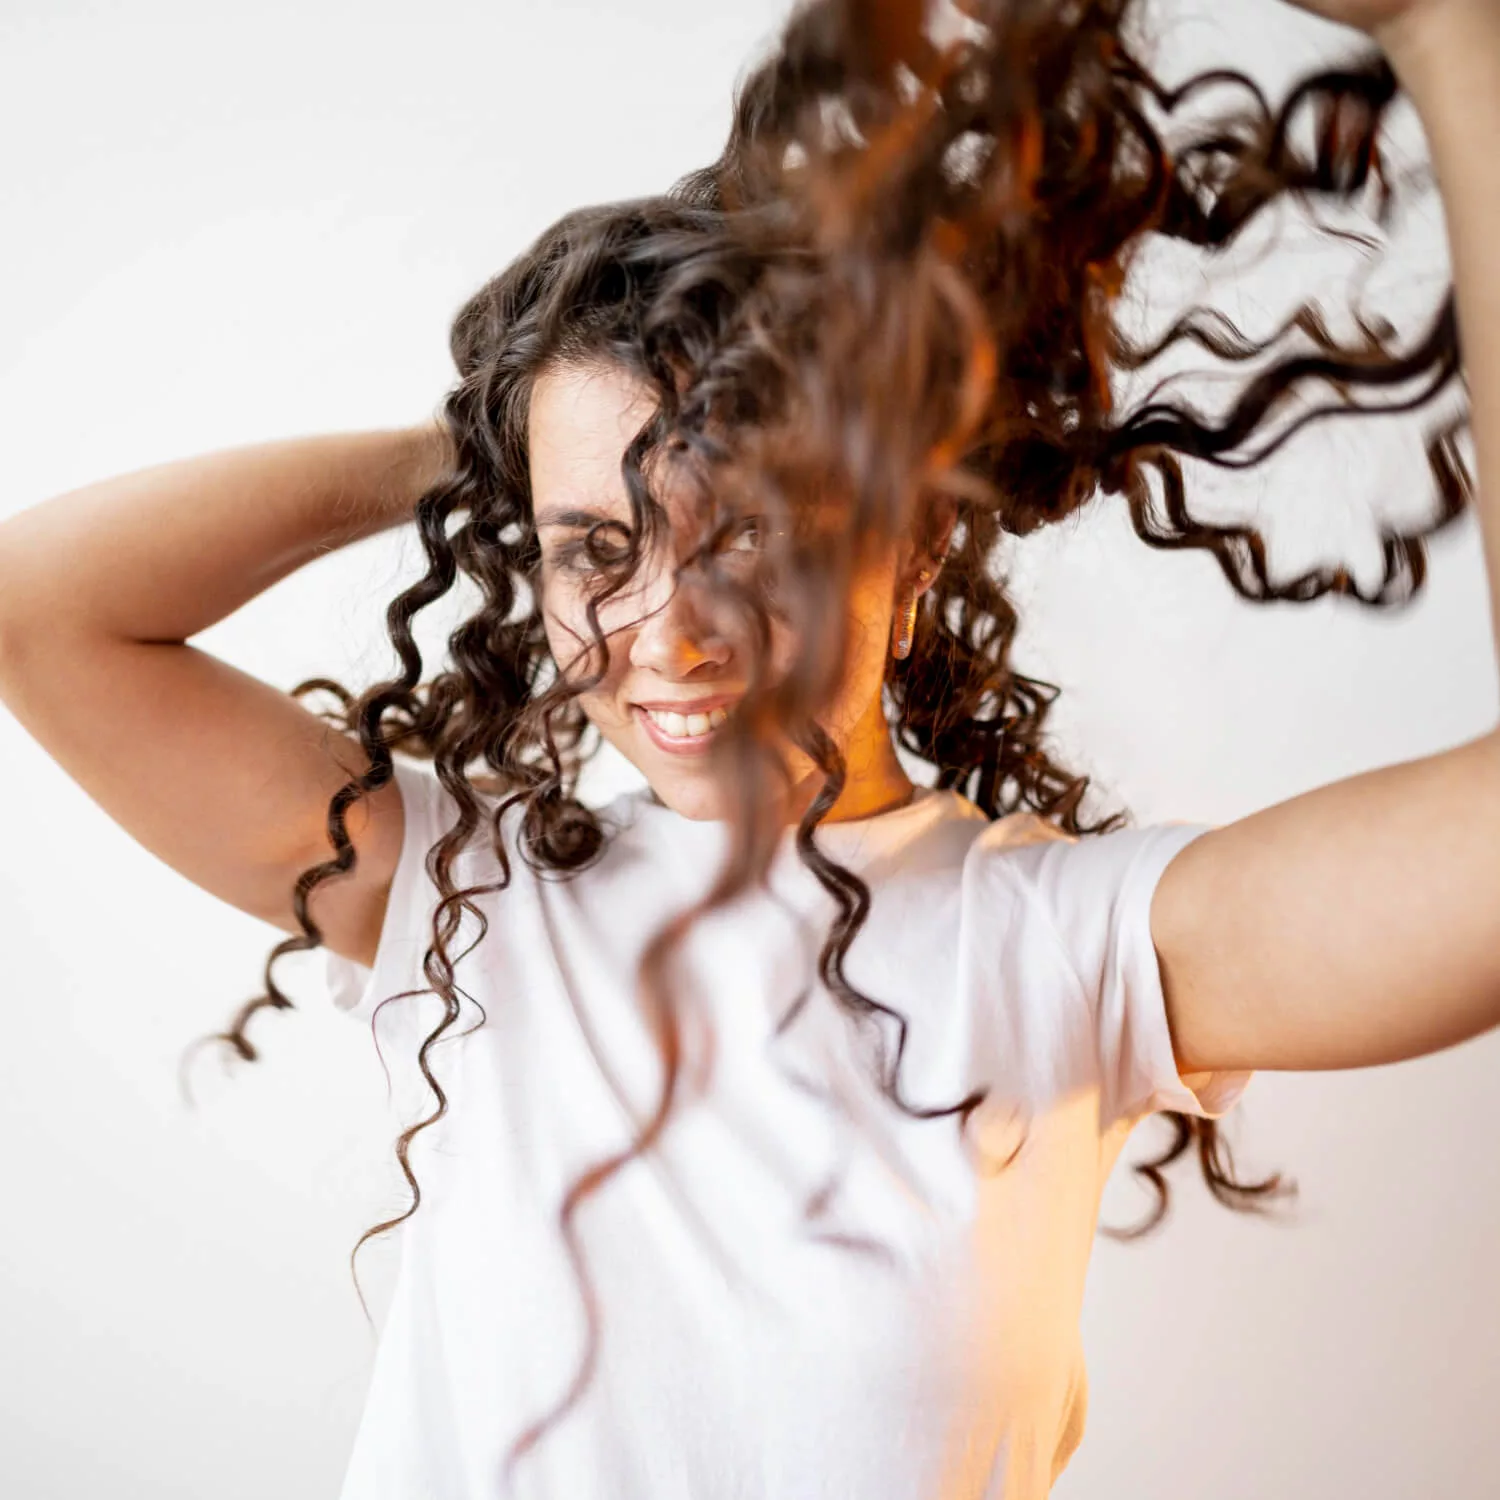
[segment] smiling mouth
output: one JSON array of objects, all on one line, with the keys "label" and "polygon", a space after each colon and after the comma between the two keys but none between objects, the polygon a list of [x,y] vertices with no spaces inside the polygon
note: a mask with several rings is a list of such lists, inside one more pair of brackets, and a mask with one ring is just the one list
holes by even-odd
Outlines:
[{"label": "smiling mouth", "polygon": [[717,731],[729,717],[730,709],[722,705],[709,710],[685,714],[672,710],[648,708],[636,704],[633,711],[639,716],[644,732],[657,747],[672,754],[692,754],[705,751],[713,741]]},{"label": "smiling mouth", "polygon": [[642,708],[641,712],[668,738],[677,739],[701,738],[723,724],[728,719],[728,710],[721,706],[705,712],[696,712],[685,715],[679,712]]}]

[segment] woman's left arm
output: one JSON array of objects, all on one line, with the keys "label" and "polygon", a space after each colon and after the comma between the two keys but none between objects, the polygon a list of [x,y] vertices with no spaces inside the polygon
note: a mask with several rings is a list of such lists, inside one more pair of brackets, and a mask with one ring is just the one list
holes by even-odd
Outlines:
[{"label": "woman's left arm", "polygon": [[[1173,859],[1158,884],[1150,916],[1176,1059],[1181,1070],[1323,1070],[1382,1064],[1431,1053],[1500,1025],[1500,734],[1497,730],[1438,754],[1341,780],[1203,834]],[[1320,15],[1366,28],[1381,43],[1418,110],[1431,148],[1447,220],[1478,470],[1478,509],[1490,585],[1491,615],[1500,655],[1500,0],[1296,0]]]}]

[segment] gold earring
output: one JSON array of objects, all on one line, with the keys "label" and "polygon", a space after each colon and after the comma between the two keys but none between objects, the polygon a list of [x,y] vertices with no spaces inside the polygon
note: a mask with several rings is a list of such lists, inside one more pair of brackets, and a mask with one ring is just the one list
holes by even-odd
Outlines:
[{"label": "gold earring", "polygon": [[[897,659],[904,659],[908,657],[913,643],[921,588],[914,585],[911,591],[909,603],[901,614],[901,627],[893,646],[893,656]],[[917,575],[917,585],[925,586],[932,575],[931,570],[924,568]]]}]

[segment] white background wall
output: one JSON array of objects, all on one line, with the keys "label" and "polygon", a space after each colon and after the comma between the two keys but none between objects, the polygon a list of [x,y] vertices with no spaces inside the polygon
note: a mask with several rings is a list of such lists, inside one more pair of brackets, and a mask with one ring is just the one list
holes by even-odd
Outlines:
[{"label": "white background wall", "polygon": [[[434,409],[448,383],[447,323],[466,295],[566,207],[653,190],[716,153],[739,66],[779,18],[780,0],[726,6],[691,0],[441,0],[429,5],[272,0],[251,7],[10,0],[0,14],[0,152],[6,273],[0,283],[1,515],[115,471],[262,437],[413,422]],[[0,1243],[0,1491],[17,1500],[123,1497],[318,1500],[335,1495],[363,1399],[373,1343],[348,1278],[347,1253],[360,1232],[398,1204],[379,1068],[366,1040],[308,982],[297,1014],[257,1018],[263,1063],[228,1076],[200,1067],[195,1112],[176,1093],[177,1057],[254,993],[275,932],[199,891],[132,844],[0,710],[0,1125],[5,1167]],[[1337,1075],[1261,1075],[1228,1126],[1243,1171],[1289,1170],[1303,1191],[1287,1223],[1261,1224],[1214,1206],[1185,1163],[1166,1230],[1134,1247],[1099,1240],[1084,1327],[1093,1385],[1088,1437],[1057,1490],[1067,1500],[1189,1492],[1233,1500],[1480,1495],[1500,1472],[1500,1304],[1492,1279],[1500,1252],[1500,1035],[1413,1064]],[[1333,778],[1452,745],[1495,721],[1497,676],[1472,518],[1433,547],[1430,591],[1412,609],[1379,617],[1344,604],[1257,610],[1234,600],[1209,560],[1156,555],[1132,539],[1117,506],[1026,546],[1018,562],[1027,665],[1066,688],[1056,716],[1060,752],[1138,817],[1225,821]],[[357,683],[387,668],[381,613],[417,552],[400,534],[318,561],[197,641],[283,688],[317,672]],[[1321,542],[1369,545],[1371,507],[1413,515],[1426,498],[1410,435],[1327,434],[1236,498],[1262,504],[1284,560],[1308,562]],[[1283,78],[1336,35],[1266,0],[1203,4],[1169,36],[1163,59],[1234,60]],[[1249,312],[1311,284],[1312,261],[1288,253],[1263,274]],[[1123,1165],[1106,1198],[1105,1222],[1125,1222],[1145,1203]],[[378,1317],[394,1258],[378,1242],[359,1262]],[[1433,284],[1431,245],[1396,264],[1403,291]],[[1198,295],[1204,284],[1177,275],[1161,294]],[[1149,1124],[1126,1149],[1127,1163],[1156,1144]]]}]

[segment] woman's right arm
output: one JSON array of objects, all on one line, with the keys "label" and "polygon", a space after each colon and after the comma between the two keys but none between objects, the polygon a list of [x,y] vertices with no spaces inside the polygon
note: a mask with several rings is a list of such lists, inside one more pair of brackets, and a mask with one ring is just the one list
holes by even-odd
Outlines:
[{"label": "woman's right arm", "polygon": [[[435,423],[417,428],[277,441],[190,458],[123,475],[59,496],[0,523],[0,699],[59,765],[133,838],[195,884],[288,932],[299,932],[290,897],[298,874],[333,853],[326,831],[328,803],[340,786],[369,765],[355,738],[338,733],[291,697],[187,642],[316,556],[409,520],[417,499],[450,461],[446,432]],[[350,809],[348,831],[359,857],[350,875],[317,888],[310,907],[330,949],[367,964],[373,955],[404,830],[399,790],[393,781]]]}]

